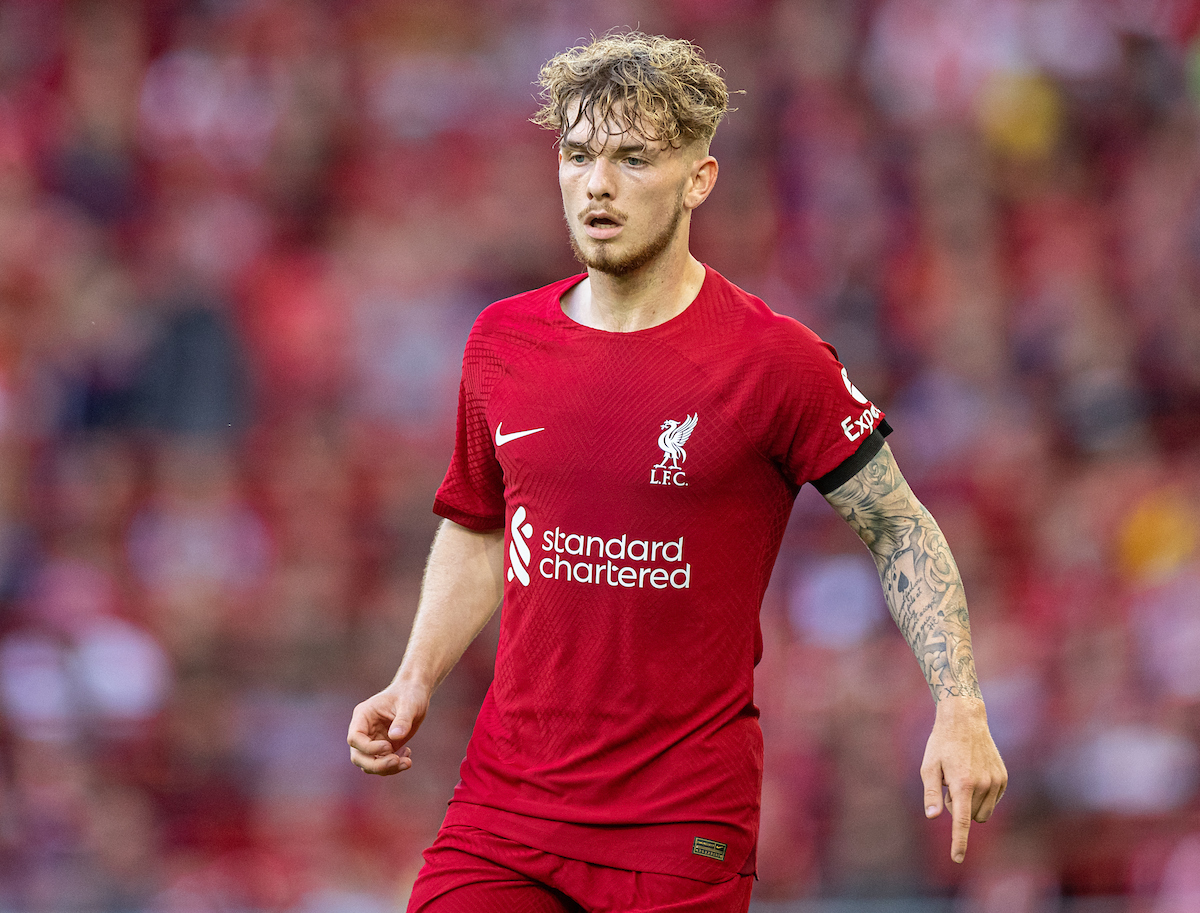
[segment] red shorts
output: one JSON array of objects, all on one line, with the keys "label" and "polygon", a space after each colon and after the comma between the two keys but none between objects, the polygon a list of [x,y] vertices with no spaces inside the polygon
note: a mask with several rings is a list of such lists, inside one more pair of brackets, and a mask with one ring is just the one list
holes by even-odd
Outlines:
[{"label": "red shorts", "polygon": [[673,913],[745,913],[749,908],[753,875],[734,875],[717,884],[671,875],[644,873],[594,865],[546,853],[469,826],[444,826],[433,844],[424,854],[425,862],[413,887],[407,913],[615,913],[650,913],[657,910]]}]

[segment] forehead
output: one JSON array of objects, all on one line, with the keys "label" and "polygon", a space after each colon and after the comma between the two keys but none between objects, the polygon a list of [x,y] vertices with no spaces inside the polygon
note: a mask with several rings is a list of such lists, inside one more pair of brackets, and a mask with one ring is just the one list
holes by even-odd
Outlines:
[{"label": "forehead", "polygon": [[638,124],[636,118],[628,118],[622,109],[617,108],[608,113],[607,117],[597,122],[595,110],[585,111],[582,117],[578,116],[579,102],[575,101],[567,111],[567,123],[574,124],[561,137],[560,142],[562,146],[600,150],[615,148],[636,148],[654,150],[666,148],[667,144],[661,141],[648,139],[646,133]]}]

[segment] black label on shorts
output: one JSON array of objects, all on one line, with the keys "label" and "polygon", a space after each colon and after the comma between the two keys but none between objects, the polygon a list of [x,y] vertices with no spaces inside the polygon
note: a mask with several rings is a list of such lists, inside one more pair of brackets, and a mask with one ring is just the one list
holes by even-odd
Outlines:
[{"label": "black label on shorts", "polygon": [[695,837],[693,847],[693,854],[710,858],[720,861],[724,860],[727,849],[727,844],[710,840],[700,837]]}]

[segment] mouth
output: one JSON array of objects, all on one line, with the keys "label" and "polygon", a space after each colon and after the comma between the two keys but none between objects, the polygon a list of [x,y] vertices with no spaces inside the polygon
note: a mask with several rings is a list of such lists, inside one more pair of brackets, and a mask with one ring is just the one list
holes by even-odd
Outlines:
[{"label": "mouth", "polygon": [[623,220],[619,217],[606,211],[601,210],[588,212],[583,215],[582,220],[585,230],[589,237],[599,240],[603,240],[616,236],[623,226]]}]

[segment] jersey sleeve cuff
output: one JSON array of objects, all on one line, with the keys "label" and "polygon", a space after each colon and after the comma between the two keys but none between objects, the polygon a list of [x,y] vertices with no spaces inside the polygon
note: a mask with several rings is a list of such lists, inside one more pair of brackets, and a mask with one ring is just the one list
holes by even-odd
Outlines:
[{"label": "jersey sleeve cuff", "polygon": [[504,527],[504,516],[482,517],[464,512],[439,499],[435,499],[433,509],[434,513],[459,525],[478,532],[486,532]]},{"label": "jersey sleeve cuff", "polygon": [[882,448],[885,437],[891,433],[892,429],[885,418],[854,453],[833,470],[812,482],[813,487],[823,495],[828,494],[848,481],[862,469]]}]

